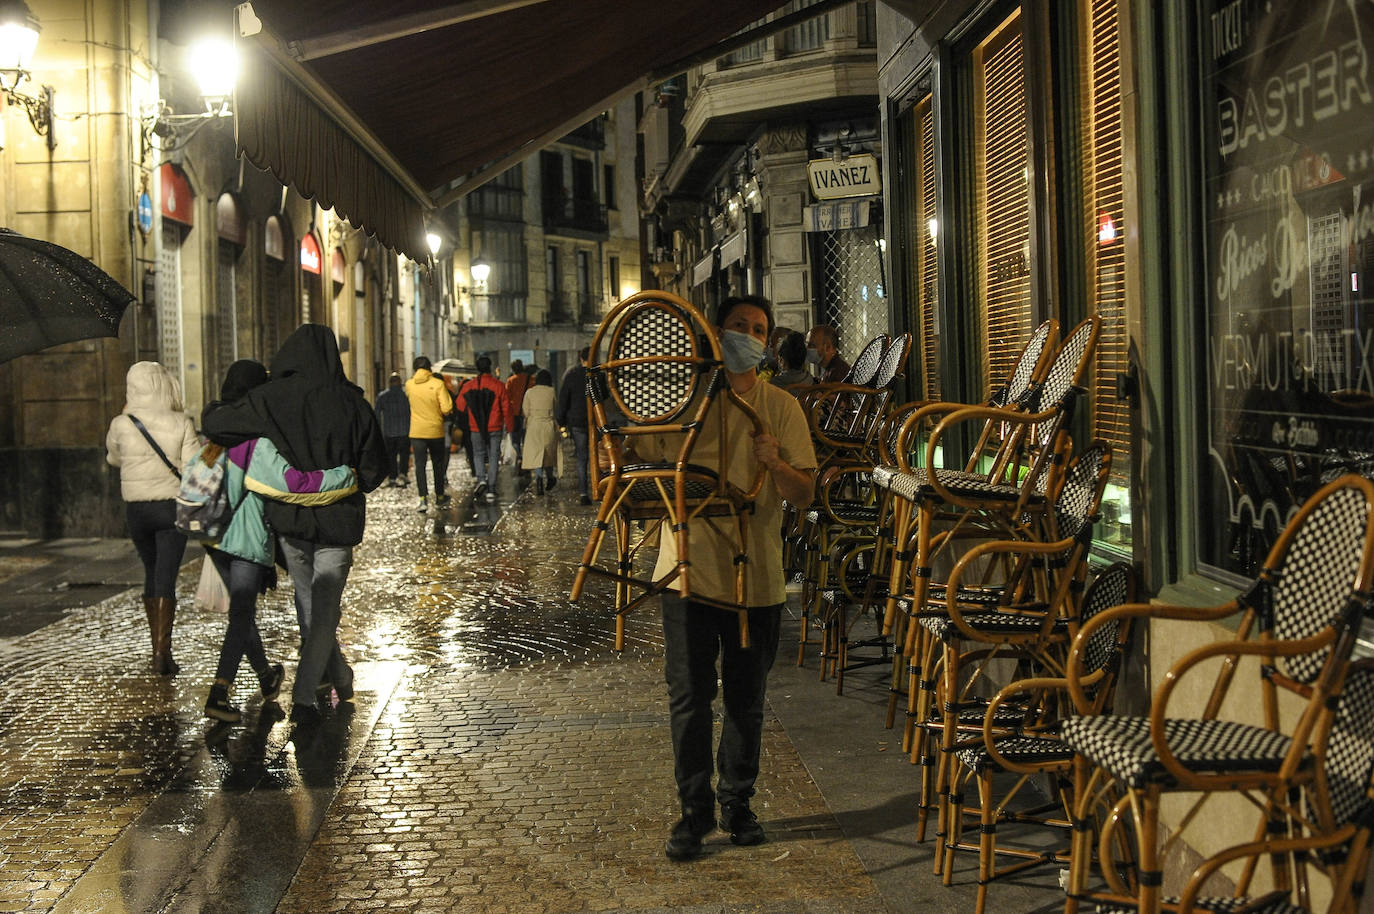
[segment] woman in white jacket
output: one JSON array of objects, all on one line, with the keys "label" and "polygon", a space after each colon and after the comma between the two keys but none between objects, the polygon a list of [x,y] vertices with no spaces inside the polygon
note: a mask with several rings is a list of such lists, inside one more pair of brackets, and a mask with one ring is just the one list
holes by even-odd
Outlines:
[{"label": "woman in white jacket", "polygon": [[126,402],[123,412],[112,420],[106,439],[107,463],[120,469],[121,493],[125,502],[128,531],[145,569],[143,596],[150,632],[154,672],[168,676],[179,671],[172,654],[171,641],[176,608],[175,585],[187,539],[175,529],[175,502],[180,486],[180,470],[200,449],[201,443],[192,421],[184,414],[179,384],[164,366],[156,362],[138,362],[127,371]]}]

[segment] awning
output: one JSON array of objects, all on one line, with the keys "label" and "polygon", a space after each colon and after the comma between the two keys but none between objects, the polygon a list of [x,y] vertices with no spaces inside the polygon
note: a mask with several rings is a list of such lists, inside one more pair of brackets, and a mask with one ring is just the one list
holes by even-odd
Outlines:
[{"label": "awning", "polygon": [[[235,101],[239,146],[248,159],[413,259],[424,260],[424,211],[447,203],[593,117],[627,93],[648,87],[726,49],[717,45],[784,4],[776,0],[476,0],[444,3],[433,0],[313,0],[253,0],[250,13],[241,17],[241,73]],[[262,30],[252,35],[254,15]]]}]

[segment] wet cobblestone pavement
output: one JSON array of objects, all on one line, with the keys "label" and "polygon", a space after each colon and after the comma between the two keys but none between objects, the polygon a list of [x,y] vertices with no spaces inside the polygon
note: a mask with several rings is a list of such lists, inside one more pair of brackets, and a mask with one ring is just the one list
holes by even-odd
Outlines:
[{"label": "wet cobblestone pavement", "polygon": [[[546,497],[512,491],[503,474],[500,504],[471,503],[467,471],[453,468],[454,509],[419,516],[412,489],[383,489],[369,497],[368,538],[356,551],[339,635],[358,672],[357,709],[339,705],[310,738],[295,737],[276,704],[260,705],[253,676],[241,674],[233,698],[246,708],[242,724],[212,729],[201,713],[224,625],[222,615],[191,605],[200,562],[183,568],[175,646],[182,673],[166,680],[146,672],[147,634],[135,590],[67,614],[27,635],[0,640],[0,911],[471,911],[492,912],[665,911],[870,912],[890,909],[860,860],[776,714],[768,714],[756,810],[769,832],[768,844],[736,849],[721,832],[707,839],[707,855],[692,864],[672,864],[661,853],[666,830],[676,816],[658,624],[653,611],[629,619],[626,651],[615,654],[608,595],[594,583],[578,606],[565,598],[592,513],[563,488]],[[260,602],[259,622],[269,655],[293,668],[296,629],[288,579]],[[889,735],[857,747],[861,760]],[[909,864],[928,871],[928,853]]]}]

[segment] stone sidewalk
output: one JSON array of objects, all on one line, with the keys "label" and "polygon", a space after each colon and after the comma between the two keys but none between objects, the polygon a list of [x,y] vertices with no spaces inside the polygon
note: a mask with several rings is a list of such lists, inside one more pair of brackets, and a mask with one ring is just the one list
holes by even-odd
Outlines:
[{"label": "stone sidewalk", "polygon": [[[789,625],[772,679],[757,810],[771,837],[763,846],[736,849],[718,832],[700,861],[674,865],[661,854],[667,828],[676,817],[658,628],[651,612],[630,619],[627,651],[614,653],[606,588],[594,585],[578,606],[565,599],[591,514],[562,488],[542,498],[503,486],[498,506],[470,503],[467,471],[454,469],[455,507],[443,514],[417,515],[412,490],[381,490],[369,499],[369,530],[349,580],[341,639],[360,672],[357,707],[338,706],[309,738],[294,733],[275,705],[260,706],[246,674],[235,689],[246,719],[234,727],[209,727],[201,714],[224,618],[190,604],[200,562],[184,567],[176,644],[181,675],[164,680],[146,673],[146,632],[134,590],[48,620],[26,634],[0,638],[0,911],[185,911],[778,912],[971,911],[973,860],[963,861],[950,889],[930,875],[930,847],[913,841],[915,774],[881,720],[886,693],[881,668],[851,675],[842,699],[808,667],[794,667],[795,627]],[[289,661],[295,652],[289,581],[262,599],[259,620],[270,655]],[[993,889],[994,904],[1010,912],[1057,911],[1063,903],[1048,874]]]}]

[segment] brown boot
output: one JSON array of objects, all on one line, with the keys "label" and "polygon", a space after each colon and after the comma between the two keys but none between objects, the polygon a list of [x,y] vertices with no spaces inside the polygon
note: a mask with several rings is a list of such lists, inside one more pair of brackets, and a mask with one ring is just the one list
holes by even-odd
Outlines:
[{"label": "brown boot", "polygon": [[162,675],[172,675],[180,670],[173,657],[171,641],[176,609],[175,598],[152,598],[150,622],[153,645],[152,665],[155,673]]}]

